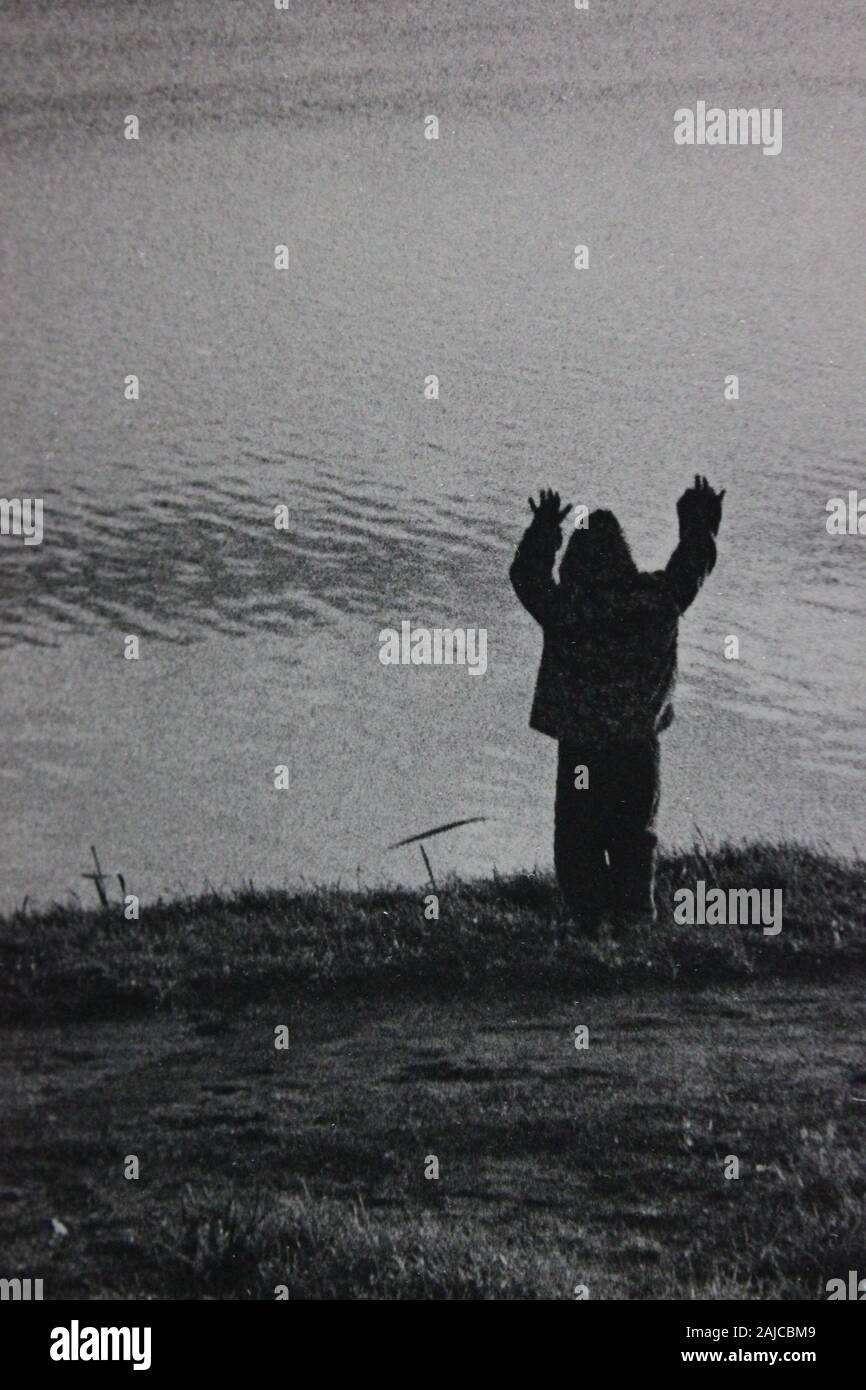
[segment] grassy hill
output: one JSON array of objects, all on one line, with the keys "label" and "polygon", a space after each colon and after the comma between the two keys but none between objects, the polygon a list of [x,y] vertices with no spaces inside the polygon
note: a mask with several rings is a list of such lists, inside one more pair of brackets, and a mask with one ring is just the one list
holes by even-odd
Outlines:
[{"label": "grassy hill", "polygon": [[[862,1264],[866,1106],[866,875],[863,867],[792,846],[759,845],[664,857],[660,866],[658,927],[592,943],[575,938],[563,921],[551,879],[540,874],[440,886],[438,922],[425,920],[421,891],[236,892],[145,906],[137,923],[120,909],[15,914],[0,923],[0,1004],[3,1026],[0,1228],[8,1274],[44,1278],[46,1298],[265,1298],[286,1285],[291,1298],[571,1298],[581,1284],[593,1298],[823,1298],[826,1281]],[[699,880],[723,887],[783,887],[784,929],[774,938],[755,927],[674,926],[672,893]],[[275,1028],[289,1027],[289,1048],[275,1049]],[[589,1028],[589,1047],[574,1047],[579,1024]],[[139,1179],[123,1176],[134,1154]]]}]

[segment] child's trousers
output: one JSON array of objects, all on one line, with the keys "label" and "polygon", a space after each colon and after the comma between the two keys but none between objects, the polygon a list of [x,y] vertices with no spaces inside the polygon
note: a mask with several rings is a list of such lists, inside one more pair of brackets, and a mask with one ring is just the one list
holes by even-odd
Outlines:
[{"label": "child's trousers", "polygon": [[646,740],[603,745],[582,745],[560,741],[556,790],[554,856],[557,879],[569,910],[576,922],[593,928],[603,919],[656,919],[653,897],[656,843],[655,824],[659,799],[659,741],[654,737]]}]

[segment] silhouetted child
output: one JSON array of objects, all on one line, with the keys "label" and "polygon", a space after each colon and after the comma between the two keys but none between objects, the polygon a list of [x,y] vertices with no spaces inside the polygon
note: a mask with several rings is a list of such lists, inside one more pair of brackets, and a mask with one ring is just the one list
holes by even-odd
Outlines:
[{"label": "silhouetted child", "polygon": [[555,814],[554,859],[558,883],[574,919],[591,931],[604,920],[621,925],[654,921],[655,822],[659,798],[659,733],[672,723],[679,620],[714,566],[724,491],[718,494],[699,476],[677,503],[681,539],[663,572],[639,573],[617,519],[609,510],[590,513],[585,528],[575,528],[564,553],[557,583],[552,572],[562,537],[561,524],[571,507],[561,508],[559,493],[541,491],[538,505],[530,498],[533,519],[518,547],[509,575],[518,598],[543,629],[544,642],[530,725],[559,741]]}]

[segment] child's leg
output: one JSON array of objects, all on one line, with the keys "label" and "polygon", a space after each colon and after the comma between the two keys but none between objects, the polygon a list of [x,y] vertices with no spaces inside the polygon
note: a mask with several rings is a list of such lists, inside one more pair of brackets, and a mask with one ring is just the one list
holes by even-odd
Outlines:
[{"label": "child's leg", "polygon": [[606,799],[605,811],[608,818],[607,845],[611,866],[611,896],[615,913],[655,920],[654,891],[655,856],[657,841],[655,826],[659,800],[659,746],[657,737],[644,741],[621,745],[610,750],[609,795]]},{"label": "child's leg", "polygon": [[[554,859],[558,883],[569,910],[576,922],[591,928],[596,925],[607,912],[609,873],[605,858],[601,819],[597,809],[598,794],[593,792],[593,766],[598,759],[593,752],[569,743],[559,742],[555,812]],[[584,765],[589,769],[589,787],[582,789],[575,788],[575,768]]]}]

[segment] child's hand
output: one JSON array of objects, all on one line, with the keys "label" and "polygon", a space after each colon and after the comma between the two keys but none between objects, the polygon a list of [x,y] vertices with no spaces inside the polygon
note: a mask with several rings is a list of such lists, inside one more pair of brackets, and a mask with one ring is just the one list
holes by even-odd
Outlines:
[{"label": "child's hand", "polygon": [[559,493],[551,490],[540,489],[538,505],[530,496],[529,505],[537,523],[549,525],[551,529],[559,530],[561,523],[572,509],[570,504],[560,510],[561,499]]},{"label": "child's hand", "polygon": [[695,474],[695,484],[685,491],[677,502],[677,508],[681,530],[695,524],[710,530],[714,536],[718,533],[722,512],[722,504],[726,489],[717,494],[704,477]]}]

